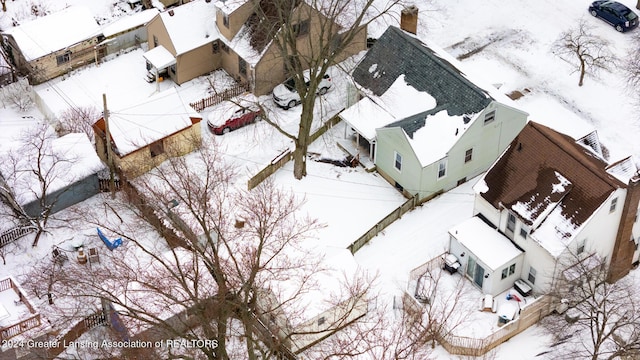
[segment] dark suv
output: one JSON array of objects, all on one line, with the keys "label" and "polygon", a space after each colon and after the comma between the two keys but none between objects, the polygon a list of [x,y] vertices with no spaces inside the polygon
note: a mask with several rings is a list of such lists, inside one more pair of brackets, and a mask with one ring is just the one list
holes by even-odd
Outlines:
[{"label": "dark suv", "polygon": [[633,29],[638,26],[638,17],[634,12],[624,5],[615,1],[609,0],[600,0],[593,2],[589,8],[589,12],[595,17],[598,17],[610,24],[619,32],[624,32]]}]

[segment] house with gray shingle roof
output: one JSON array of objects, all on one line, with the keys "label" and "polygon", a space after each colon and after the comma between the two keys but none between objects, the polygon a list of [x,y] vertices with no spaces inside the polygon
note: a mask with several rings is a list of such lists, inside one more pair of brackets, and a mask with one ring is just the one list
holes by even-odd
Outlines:
[{"label": "house with gray shingle roof", "polygon": [[608,265],[609,280],[614,281],[627,274],[639,257],[638,246],[640,234],[638,211],[640,200],[640,175],[631,157],[611,163],[605,160],[595,132],[587,143],[582,139],[575,139],[535,122],[529,122],[482,178],[475,186],[474,217],[450,229],[450,252],[461,263],[461,271],[486,293],[495,295],[509,288],[519,279],[531,287],[534,293],[545,294],[556,280],[572,280],[572,274],[566,270],[578,262],[589,262]]},{"label": "house with gray shingle roof", "polygon": [[427,44],[413,35],[395,27],[389,27],[360,62],[352,75],[360,99],[339,115],[349,125],[347,136],[360,146],[360,158],[369,157],[378,172],[407,196],[418,195],[421,201],[425,201],[444,191],[449,190],[486,170],[525,125],[528,114],[511,105],[512,101],[491,86],[482,85],[471,79],[462,71],[459,62],[434,45]]}]

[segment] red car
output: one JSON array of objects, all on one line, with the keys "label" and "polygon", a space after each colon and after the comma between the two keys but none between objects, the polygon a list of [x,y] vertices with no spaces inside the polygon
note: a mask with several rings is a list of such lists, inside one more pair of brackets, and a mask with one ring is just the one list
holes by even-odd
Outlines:
[{"label": "red car", "polygon": [[214,134],[219,135],[225,134],[231,131],[255,122],[260,117],[261,112],[253,96],[249,97],[245,96],[246,97],[225,101],[217,106],[209,116],[207,121],[209,128]]}]

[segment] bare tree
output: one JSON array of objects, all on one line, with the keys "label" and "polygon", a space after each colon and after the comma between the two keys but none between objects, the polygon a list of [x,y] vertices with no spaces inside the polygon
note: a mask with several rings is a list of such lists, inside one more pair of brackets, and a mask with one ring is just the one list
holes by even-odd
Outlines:
[{"label": "bare tree", "polygon": [[640,320],[638,290],[629,275],[613,284],[606,281],[608,268],[597,255],[578,256],[574,255],[570,264],[565,266],[558,278],[550,295],[556,298],[560,311],[564,315],[553,315],[546,318],[543,323],[557,338],[551,354],[554,358],[573,359],[603,359],[636,358],[640,355],[640,330],[638,326]]},{"label": "bare tree", "polygon": [[33,246],[37,245],[39,239],[45,231],[48,222],[60,198],[69,188],[63,185],[74,180],[70,178],[72,166],[77,161],[77,157],[72,153],[62,150],[55,150],[52,145],[55,135],[46,123],[42,123],[25,131],[18,141],[18,147],[10,151],[3,156],[4,165],[3,172],[12,188],[13,194],[23,198],[22,205],[28,205],[30,209],[27,213],[31,220],[38,228]]},{"label": "bare tree", "polygon": [[366,26],[398,9],[403,0],[376,1],[372,0],[281,0],[269,1],[256,1],[255,12],[257,16],[254,32],[265,35],[263,42],[273,41],[284,64],[287,74],[292,78],[302,106],[297,132],[288,131],[276,121],[265,115],[265,120],[285,136],[295,142],[295,150],[293,154],[294,166],[294,178],[300,179],[306,176],[306,158],[313,128],[314,112],[316,105],[316,94],[325,91],[319,87],[329,67],[339,62],[355,43],[366,41]]},{"label": "bare tree", "polygon": [[20,79],[19,81],[9,84],[1,88],[1,92],[3,103],[7,104],[14,105],[19,109],[19,111],[25,112],[34,106],[33,91],[27,80],[28,79]]},{"label": "bare tree", "polygon": [[[100,263],[87,267],[71,261],[56,273],[52,288],[56,296],[66,296],[75,299],[99,299],[113,304],[129,329],[132,339],[155,340],[179,339],[189,341],[208,339],[215,340],[185,353],[186,349],[157,349],[159,358],[175,358],[179,356],[197,356],[212,359],[269,359],[278,354],[286,353],[295,336],[332,333],[344,327],[352,318],[351,313],[362,306],[360,302],[342,301],[336,304],[342,311],[319,329],[298,329],[290,322],[305,313],[305,306],[298,300],[313,290],[320,291],[316,276],[325,272],[320,260],[303,245],[303,241],[313,234],[319,225],[300,212],[300,203],[294,195],[279,189],[269,180],[251,191],[234,190],[232,184],[237,175],[212,148],[205,147],[187,157],[171,158],[158,168],[134,181],[135,189],[124,190],[130,194],[126,208],[116,200],[104,199],[111,204],[104,211],[128,212],[136,215],[121,218],[123,222],[107,223],[102,215],[94,217],[84,212],[84,219],[102,227],[107,234],[124,238],[124,245],[110,253],[101,254]],[[352,285],[346,284],[342,288],[351,298],[360,299],[368,289],[366,281],[354,281]],[[160,232],[172,246],[149,239],[149,235]]]},{"label": "bare tree", "polygon": [[342,358],[347,359],[357,354],[367,359],[393,360],[404,359],[418,360],[428,358],[437,341],[457,331],[471,320],[471,313],[477,309],[477,299],[469,289],[472,285],[461,276],[445,280],[442,269],[436,267],[426,270],[418,281],[418,290],[420,301],[410,296],[394,297],[393,304],[385,303],[380,296],[373,296],[375,304],[363,320],[359,321],[344,331],[340,332],[311,350],[309,356],[315,359],[334,359],[333,354],[343,354]]},{"label": "bare tree", "polygon": [[100,111],[94,106],[85,106],[87,107],[69,108],[61,113],[59,117],[59,123],[55,131],[61,136],[70,133],[77,133],[81,132],[86,134],[91,141],[94,141],[93,125],[102,115]]},{"label": "bare tree", "polygon": [[600,70],[605,70],[609,71],[615,65],[616,59],[614,55],[609,49],[609,42],[605,39],[593,34],[591,27],[587,25],[583,18],[581,19],[577,27],[564,32],[552,45],[552,52],[557,56],[569,63],[573,68],[573,72],[580,73],[578,85],[582,87],[586,73],[595,77]]}]

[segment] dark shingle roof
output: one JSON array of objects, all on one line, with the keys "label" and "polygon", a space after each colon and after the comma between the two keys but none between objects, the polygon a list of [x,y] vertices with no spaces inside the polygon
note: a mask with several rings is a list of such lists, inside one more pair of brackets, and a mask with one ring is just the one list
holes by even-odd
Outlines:
[{"label": "dark shingle roof", "polygon": [[398,77],[404,74],[406,82],[418,90],[426,92],[435,98],[438,106],[446,105],[447,113],[452,116],[481,112],[492,100],[488,93],[471,82],[453,65],[435,53],[418,39],[396,27],[389,27],[368,52],[353,72],[353,78],[360,86],[370,89],[375,95],[380,96],[391,86]]},{"label": "dark shingle roof", "polygon": [[[510,209],[517,202],[528,203],[531,209],[545,208],[543,202],[560,201],[561,213],[565,219],[569,219],[574,225],[579,226],[585,222],[615,189],[627,186],[606,171],[608,164],[571,138],[535,122],[529,122],[513,141],[503,155],[487,173],[484,179],[489,190],[480,195],[497,209],[501,204]],[[557,182],[557,172],[572,183],[564,192],[555,194],[563,198],[547,199],[555,193],[551,189],[551,185]],[[533,217],[541,214],[534,212]]]}]

